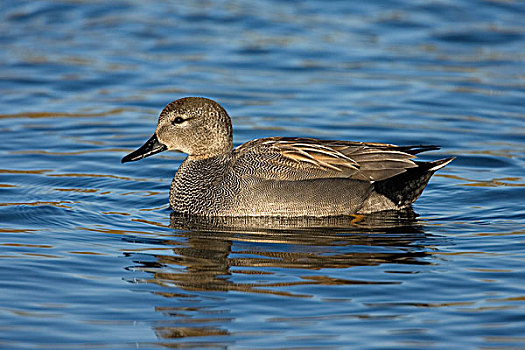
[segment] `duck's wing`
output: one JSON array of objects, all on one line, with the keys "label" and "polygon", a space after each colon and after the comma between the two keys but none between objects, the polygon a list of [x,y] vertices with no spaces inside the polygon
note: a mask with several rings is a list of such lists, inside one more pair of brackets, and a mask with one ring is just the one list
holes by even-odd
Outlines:
[{"label": "duck's wing", "polygon": [[308,138],[295,138],[273,137],[254,140],[237,147],[234,151],[234,167],[241,172],[266,179],[297,180],[320,178],[349,178],[367,181],[379,181],[392,177],[418,165],[412,160],[418,152],[435,149],[439,147],[422,145],[416,146],[401,146],[379,143],[370,143],[330,140],[320,140]]}]

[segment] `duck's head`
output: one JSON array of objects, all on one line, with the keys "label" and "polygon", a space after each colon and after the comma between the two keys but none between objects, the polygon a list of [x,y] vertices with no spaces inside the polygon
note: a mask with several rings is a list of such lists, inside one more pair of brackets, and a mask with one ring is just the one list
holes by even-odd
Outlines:
[{"label": "duck's head", "polygon": [[172,150],[182,152],[195,159],[210,157],[231,152],[233,148],[231,120],[226,111],[219,104],[212,100],[199,97],[185,97],[172,102],[166,106],[160,114],[156,130],[152,137],[140,148],[122,158],[122,163],[138,160],[166,150]]}]

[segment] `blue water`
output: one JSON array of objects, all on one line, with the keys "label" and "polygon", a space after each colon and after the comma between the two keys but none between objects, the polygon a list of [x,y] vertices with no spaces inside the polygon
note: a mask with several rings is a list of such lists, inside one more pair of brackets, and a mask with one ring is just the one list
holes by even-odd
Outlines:
[{"label": "blue water", "polygon": [[[128,349],[132,348],[317,349],[525,349],[525,25],[525,2],[517,1],[187,1],[3,1],[0,7],[0,291],[0,349]],[[367,217],[362,221],[336,220],[281,220],[192,222],[169,215],[168,196],[170,181],[185,155],[166,152],[136,163],[120,165],[121,157],[142,144],[153,133],[159,111],[170,101],[185,96],[205,96],[219,101],[232,115],[235,144],[265,136],[298,136],[405,144],[436,143],[443,147],[422,157],[426,160],[457,156],[455,161],[435,175],[414,208],[415,215]]]}]

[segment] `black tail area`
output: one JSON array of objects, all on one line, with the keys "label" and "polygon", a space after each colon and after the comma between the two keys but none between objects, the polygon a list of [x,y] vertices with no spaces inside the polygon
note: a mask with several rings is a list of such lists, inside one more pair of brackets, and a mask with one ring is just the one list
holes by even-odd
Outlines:
[{"label": "black tail area", "polygon": [[442,168],[451,162],[455,157],[428,162],[415,162],[419,165],[414,168],[410,168],[405,172],[390,178],[380,181],[374,183],[375,189],[376,192],[383,195],[392,201],[401,208],[406,206],[412,203],[420,196],[434,172]]}]

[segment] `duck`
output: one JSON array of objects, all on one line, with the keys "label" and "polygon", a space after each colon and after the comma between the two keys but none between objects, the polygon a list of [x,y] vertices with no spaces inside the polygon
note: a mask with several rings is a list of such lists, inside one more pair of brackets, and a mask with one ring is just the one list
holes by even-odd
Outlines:
[{"label": "duck", "polygon": [[136,161],[167,150],[188,154],[174,175],[169,192],[169,203],[172,210],[180,215],[201,216],[247,217],[260,216],[291,217],[321,217],[359,215],[384,211],[401,210],[411,206],[421,194],[434,173],[451,162],[455,157],[426,162],[414,160],[419,153],[439,149],[436,145],[420,145],[400,146],[385,143],[330,140],[302,137],[271,137],[255,139],[234,147],[232,122],[227,112],[219,103],[205,97],[184,97],[167,104],[160,114],[155,132],[142,146],[122,158],[121,163]]}]

